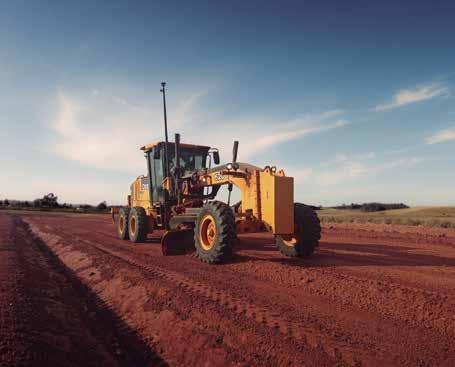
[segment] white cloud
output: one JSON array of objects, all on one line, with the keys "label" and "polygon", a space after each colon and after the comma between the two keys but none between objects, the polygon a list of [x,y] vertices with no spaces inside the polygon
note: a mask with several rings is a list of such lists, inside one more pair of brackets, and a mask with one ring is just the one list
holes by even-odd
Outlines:
[{"label": "white cloud", "polygon": [[453,140],[455,140],[455,127],[454,127],[446,129],[442,130],[441,130],[430,136],[426,139],[426,144],[435,144]]},{"label": "white cloud", "polygon": [[[163,132],[162,111],[159,103],[153,108],[146,108],[131,102],[124,98],[103,93],[98,90],[93,89],[88,97],[74,97],[67,93],[60,93],[58,97],[58,112],[50,127],[59,135],[51,144],[52,151],[66,159],[76,161],[84,165],[104,169],[135,173],[143,173],[145,166],[142,153],[139,151],[139,147],[151,142],[162,140]],[[176,107],[169,109],[173,128],[180,126],[185,122],[192,122],[193,115],[190,111],[202,94],[198,93],[179,102]]]},{"label": "white cloud", "polygon": [[434,83],[411,89],[406,89],[400,90],[394,94],[392,102],[384,104],[380,104],[373,108],[374,111],[382,111],[400,107],[409,104],[431,99],[442,96],[447,96],[449,92],[448,88],[440,83]]},{"label": "white cloud", "polygon": [[377,167],[376,170],[378,172],[399,167],[409,167],[413,166],[422,162],[423,160],[422,158],[414,157],[412,158],[405,158],[387,162]]},{"label": "white cloud", "polygon": [[315,171],[311,168],[301,168],[299,169],[284,169],[286,175],[288,175],[294,177],[295,182],[298,183],[305,183],[311,180],[312,177]]},{"label": "white cloud", "polygon": [[137,150],[142,131],[144,131],[146,124],[146,116],[138,116],[137,112],[130,108],[121,108],[127,112],[122,113],[116,108],[115,103],[109,103],[98,106],[92,102],[88,101],[80,102],[76,99],[62,93],[59,97],[59,113],[51,126],[54,131],[58,133],[58,137],[51,146],[52,150],[65,159],[76,161],[84,165],[123,171],[137,171],[141,156]]},{"label": "white cloud", "polygon": [[[380,175],[385,171],[403,167],[410,167],[419,163],[423,160],[416,157],[395,159],[395,160],[378,163],[371,162],[377,155],[371,152],[365,154],[361,154],[355,157],[351,157],[345,154],[337,154],[334,159],[321,163],[320,168],[296,169],[290,169],[291,176],[297,171],[295,178],[297,183],[307,183],[311,182],[317,186],[327,187],[346,182],[351,182],[362,178]],[[307,174],[300,175],[300,171]]]},{"label": "white cloud", "polygon": [[338,184],[343,181],[365,175],[368,171],[367,167],[363,163],[359,162],[351,161],[347,161],[340,165],[339,167],[319,172],[315,178],[318,184],[325,186]]},{"label": "white cloud", "polygon": [[[162,107],[159,98],[156,105],[149,108],[145,108],[122,97],[104,93],[93,88],[86,97],[74,97],[67,93],[61,93],[58,98],[59,112],[50,127],[58,134],[58,139],[51,145],[54,152],[66,159],[79,162],[84,165],[105,169],[139,173],[143,172],[145,168],[142,155],[138,148],[147,143],[163,139]],[[210,111],[203,113],[199,107],[199,103],[205,92],[197,92],[180,101],[169,109],[169,132],[171,140],[175,131],[182,133],[182,141],[218,147],[225,160],[229,160],[233,140],[239,140],[241,144],[239,159],[247,160],[273,146],[306,136],[346,126],[350,123],[340,117],[344,111],[332,110],[316,114],[305,114],[288,121],[275,121],[267,119],[227,121],[211,116]]]},{"label": "white cloud", "polygon": [[297,139],[310,134],[318,133],[349,125],[349,121],[340,119],[333,121],[331,119],[340,115],[344,112],[340,110],[333,110],[315,114],[305,114],[297,118],[287,122],[276,123],[272,124],[276,128],[269,128],[262,132],[256,127],[258,138],[253,141],[249,146],[252,152],[260,152],[272,146]]}]

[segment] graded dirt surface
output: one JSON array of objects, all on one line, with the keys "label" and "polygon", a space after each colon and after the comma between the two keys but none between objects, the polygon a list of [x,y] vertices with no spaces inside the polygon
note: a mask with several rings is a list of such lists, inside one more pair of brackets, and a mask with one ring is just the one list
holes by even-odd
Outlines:
[{"label": "graded dirt surface", "polygon": [[262,234],[240,236],[232,261],[222,265],[208,265],[200,262],[193,254],[163,257],[157,240],[137,245],[117,239],[109,216],[0,215],[0,365],[39,365],[43,354],[53,359],[47,365],[63,365],[71,357],[72,365],[191,366],[385,366],[455,366],[455,231],[419,227],[335,224],[325,225],[320,247],[311,259],[288,259],[279,254],[270,235]]}]

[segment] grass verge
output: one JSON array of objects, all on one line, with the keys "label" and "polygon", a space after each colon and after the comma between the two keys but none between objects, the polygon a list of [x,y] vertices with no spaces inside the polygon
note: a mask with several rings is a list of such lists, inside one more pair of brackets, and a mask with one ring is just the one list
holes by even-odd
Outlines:
[{"label": "grass verge", "polygon": [[324,209],[317,212],[322,223],[365,223],[388,224],[394,224],[416,226],[424,226],[446,228],[455,228],[455,207],[416,207],[406,209],[388,210],[379,212],[367,213],[356,210]]}]

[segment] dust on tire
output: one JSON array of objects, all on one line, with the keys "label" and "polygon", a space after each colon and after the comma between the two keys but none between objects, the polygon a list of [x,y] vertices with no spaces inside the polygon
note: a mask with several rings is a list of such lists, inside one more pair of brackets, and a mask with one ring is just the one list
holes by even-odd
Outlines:
[{"label": "dust on tire", "polygon": [[[235,218],[232,209],[225,203],[217,201],[213,201],[206,204],[198,215],[196,222],[194,242],[195,244],[197,255],[201,260],[207,263],[218,263],[223,262],[230,258],[232,253],[232,247],[235,241],[236,235]],[[204,248],[203,244],[200,237],[201,227],[203,219],[208,216],[211,216],[214,220],[216,228],[216,234],[213,245],[209,248]]]},{"label": "dust on tire", "polygon": [[290,257],[307,257],[311,255],[319,245],[319,241],[321,237],[321,230],[320,221],[315,211],[310,207],[301,203],[294,203],[294,233],[297,241],[291,245],[280,235],[275,235],[276,244],[280,252],[284,255]]}]

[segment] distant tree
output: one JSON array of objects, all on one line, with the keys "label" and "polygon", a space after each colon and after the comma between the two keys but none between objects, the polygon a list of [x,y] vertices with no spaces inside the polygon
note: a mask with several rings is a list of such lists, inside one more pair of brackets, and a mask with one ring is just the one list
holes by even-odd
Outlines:
[{"label": "distant tree", "polygon": [[41,199],[41,205],[42,207],[53,208],[58,207],[58,197],[52,193],[50,193],[46,195]]},{"label": "distant tree", "polygon": [[4,206],[9,206],[10,204],[9,200],[7,199],[5,199],[4,202]]},{"label": "distant tree", "polygon": [[3,200],[0,200],[0,206],[3,206]]},{"label": "distant tree", "polygon": [[27,201],[26,200],[23,204],[23,206],[28,207],[30,207],[30,203]]},{"label": "distant tree", "polygon": [[96,207],[98,211],[103,211],[107,210],[107,205],[106,201],[102,201],[104,202],[100,202],[97,206],[98,207]]},{"label": "distant tree", "polygon": [[96,207],[88,204],[81,204],[76,207],[76,210],[83,212],[89,213],[87,212],[92,212],[96,211]]},{"label": "distant tree", "polygon": [[33,207],[38,208],[42,207],[42,199],[35,199],[33,202]]}]

